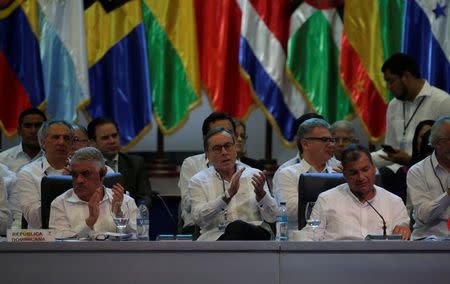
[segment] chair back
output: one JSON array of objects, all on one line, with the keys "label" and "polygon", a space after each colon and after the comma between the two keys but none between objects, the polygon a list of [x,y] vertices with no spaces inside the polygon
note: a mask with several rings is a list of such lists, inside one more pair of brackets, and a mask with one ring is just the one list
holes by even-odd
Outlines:
[{"label": "chair back", "polygon": [[[320,193],[333,188],[346,182],[346,181],[342,173],[306,173],[300,175],[298,186],[298,230],[302,229],[306,224],[305,211],[307,203],[316,201]],[[378,173],[376,176],[375,185],[382,186],[381,178]]]},{"label": "chair back", "polygon": [[[42,229],[48,229],[51,204],[54,199],[68,190],[72,188],[72,177],[67,175],[61,176],[44,176],[41,181],[41,211]],[[119,183],[123,184],[123,179],[121,173],[110,173],[105,176],[103,184],[107,187],[112,187],[113,184]]]}]

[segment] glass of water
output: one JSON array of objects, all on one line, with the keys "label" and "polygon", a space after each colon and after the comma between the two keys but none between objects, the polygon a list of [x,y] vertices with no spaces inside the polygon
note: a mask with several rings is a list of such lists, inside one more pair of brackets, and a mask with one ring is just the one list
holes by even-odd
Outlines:
[{"label": "glass of water", "polygon": [[112,205],[111,210],[111,214],[113,218],[113,220],[119,234],[122,235],[124,230],[128,224],[129,220],[129,211],[128,204],[124,203],[117,202]]},{"label": "glass of water", "polygon": [[308,202],[306,206],[305,213],[306,222],[308,226],[312,228],[313,235],[313,239],[315,242],[316,238],[315,233],[321,222],[319,218],[319,212],[313,212],[315,213],[314,215],[312,214],[313,210],[314,205],[315,207],[316,202]]},{"label": "glass of water", "polygon": [[226,227],[227,226],[229,222],[228,218],[228,214],[227,209],[223,209],[221,213],[220,211],[220,217],[219,221],[218,228],[220,232],[224,232]]}]

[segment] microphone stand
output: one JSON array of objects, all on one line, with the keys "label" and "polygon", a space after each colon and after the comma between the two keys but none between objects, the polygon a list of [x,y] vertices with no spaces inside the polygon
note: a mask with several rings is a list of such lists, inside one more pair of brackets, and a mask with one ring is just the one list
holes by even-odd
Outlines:
[{"label": "microphone stand", "polygon": [[370,206],[378,215],[382,220],[383,224],[383,238],[386,239],[387,239],[387,234],[386,232],[387,228],[386,223],[384,218],[375,208],[370,202],[366,200],[366,201]]},{"label": "microphone stand", "polygon": [[362,198],[363,200],[363,201],[367,202],[372,209],[376,212],[378,216],[382,219],[383,225],[382,230],[383,228],[383,238],[386,239],[387,239],[387,229],[386,222],[384,218],[375,208],[371,203],[364,198],[363,197],[363,193],[361,192],[356,192],[354,193],[358,198]]}]

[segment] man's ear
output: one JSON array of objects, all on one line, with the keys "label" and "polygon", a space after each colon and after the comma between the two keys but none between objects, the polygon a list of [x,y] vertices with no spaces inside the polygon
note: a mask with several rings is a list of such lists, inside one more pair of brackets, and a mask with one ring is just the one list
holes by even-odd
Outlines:
[{"label": "man's ear", "polygon": [[102,179],[105,175],[106,175],[107,171],[106,167],[104,167],[100,169],[99,174]]}]

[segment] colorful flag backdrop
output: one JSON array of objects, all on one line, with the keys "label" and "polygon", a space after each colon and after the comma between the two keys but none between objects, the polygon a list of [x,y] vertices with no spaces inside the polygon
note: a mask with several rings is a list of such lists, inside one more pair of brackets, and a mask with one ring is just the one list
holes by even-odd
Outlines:
[{"label": "colorful flag backdrop", "polygon": [[87,109],[91,117],[106,116],[113,118],[118,124],[122,144],[128,149],[150,129],[151,117],[151,103],[146,41],[144,27],[142,20],[142,10],[141,1],[104,1],[85,1],[85,22],[88,57],[90,95],[91,97],[90,104]]},{"label": "colorful flag backdrop", "polygon": [[77,116],[77,110],[89,99],[89,92],[87,62],[83,7],[83,1],[58,1],[38,0],[40,11],[39,15],[40,29],[40,50],[47,104],[46,109],[50,117],[54,119],[63,119],[70,122],[76,120]]},{"label": "colorful flag backdrop", "polygon": [[200,76],[198,67],[197,44],[194,7],[192,0],[177,1],[143,0],[144,23],[146,30],[150,76],[152,84],[152,96],[154,115],[163,134],[170,134],[180,128],[187,119],[192,108],[200,104]]},{"label": "colorful flag backdrop", "polygon": [[288,51],[287,66],[291,77],[300,91],[306,98],[311,109],[325,117],[331,123],[337,120],[343,119],[351,113],[351,106],[348,95],[344,91],[340,77],[339,70],[339,58],[343,25],[341,18],[336,8],[343,1],[320,2],[319,4],[315,1],[305,1],[297,8],[291,17],[290,24],[290,38],[288,44]]},{"label": "colorful flag backdrop", "polygon": [[39,53],[38,31],[39,33],[37,10],[37,6],[35,1],[1,1],[0,4],[0,113],[0,126],[4,133],[9,136],[15,134],[18,124],[17,120],[19,115],[23,110],[32,106],[38,107],[42,104],[45,98],[41,64]]},{"label": "colorful flag backdrop", "polygon": [[384,136],[386,124],[385,117],[389,97],[382,73],[381,68],[385,58],[395,51],[401,39],[401,26],[403,1],[399,0],[394,1],[386,0],[369,0],[365,1],[355,0],[346,0],[344,8],[344,29],[340,59],[340,71],[345,87],[348,91],[356,113],[360,117],[363,127],[372,142],[379,142]]},{"label": "colorful flag backdrop", "polygon": [[431,0],[423,1],[417,0],[415,1],[406,1],[405,24],[403,48],[404,52],[414,57],[420,67],[421,76],[429,81],[429,83],[450,93],[450,1],[446,0]]},{"label": "colorful flag backdrop", "polygon": [[285,141],[293,141],[292,129],[296,118],[304,113],[307,106],[304,99],[288,79],[285,72],[286,52],[289,30],[289,18],[293,9],[291,1],[287,0],[272,1],[268,0],[237,0],[242,13],[242,21],[239,58],[240,64],[250,82],[255,93],[255,97],[274,128],[280,132]]},{"label": "colorful flag backdrop", "polygon": [[242,13],[236,1],[232,0],[207,0],[209,1],[195,0],[195,7],[196,19],[197,25],[198,49],[201,79],[214,111],[223,111],[234,117],[241,118],[247,116],[254,103],[248,83],[240,74],[239,61],[239,44]]}]

